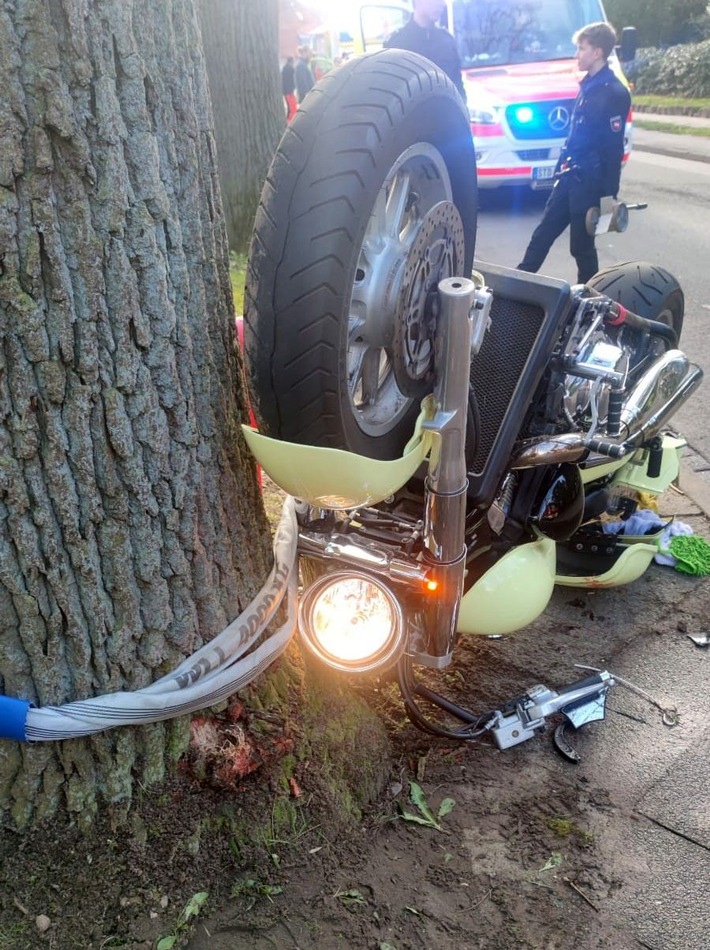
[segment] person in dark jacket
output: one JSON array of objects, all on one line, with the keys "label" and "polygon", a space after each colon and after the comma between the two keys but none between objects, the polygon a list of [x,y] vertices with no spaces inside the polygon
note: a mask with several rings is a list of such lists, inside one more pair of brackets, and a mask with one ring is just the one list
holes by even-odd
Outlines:
[{"label": "person in dark jacket", "polygon": [[301,103],[315,83],[314,77],[310,67],[310,58],[312,54],[309,47],[300,47],[298,51],[299,56],[298,61],[295,67],[295,79],[298,102]]},{"label": "person in dark jacket", "polygon": [[465,102],[466,96],[462,80],[461,64],[455,40],[448,31],[438,26],[437,23],[446,6],[445,0],[413,0],[413,13],[408,23],[385,40],[384,47],[390,49],[394,48],[407,50],[425,56],[446,73],[454,84]]},{"label": "person in dark jacket", "polygon": [[297,103],[295,93],[295,81],[294,58],[290,55],[286,60],[281,70],[282,86],[282,90],[286,107],[286,121],[290,122],[297,109]]},{"label": "person in dark jacket", "polygon": [[570,251],[577,264],[579,282],[584,283],[598,271],[598,259],[593,235],[587,232],[585,219],[589,208],[599,207],[602,197],[617,197],[624,151],[624,130],[631,103],[629,90],[613,72],[607,61],[616,43],[616,36],[611,26],[603,21],[585,26],[572,37],[578,48],[576,56],[579,69],[587,73],[582,79],[570,122],[570,131],[555,169],[555,184],[545,207],[542,220],[534,231],[518,269],[536,273],[543,263],[553,243],[569,224],[570,230]]}]

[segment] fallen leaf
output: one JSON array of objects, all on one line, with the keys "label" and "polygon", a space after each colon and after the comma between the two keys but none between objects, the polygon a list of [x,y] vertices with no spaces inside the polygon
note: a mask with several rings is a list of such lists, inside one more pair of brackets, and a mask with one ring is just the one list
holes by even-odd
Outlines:
[{"label": "fallen leaf", "polygon": [[427,802],[422,787],[413,781],[410,781],[410,798],[412,802],[419,810],[430,825],[439,828],[439,826]]},{"label": "fallen leaf", "polygon": [[559,867],[562,863],[562,855],[558,852],[553,852],[550,857],[544,866],[539,869],[541,872],[550,870]]}]

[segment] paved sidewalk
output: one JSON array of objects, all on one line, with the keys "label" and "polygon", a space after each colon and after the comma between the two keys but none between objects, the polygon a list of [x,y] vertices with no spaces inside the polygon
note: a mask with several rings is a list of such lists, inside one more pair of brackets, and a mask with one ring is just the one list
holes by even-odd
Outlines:
[{"label": "paved sidewalk", "polygon": [[[689,160],[710,163],[710,136],[664,132],[639,128],[636,123],[646,121],[710,129],[710,117],[704,117],[636,111],[634,115],[633,143],[632,150],[643,151]],[[710,518],[710,472],[707,461],[695,453],[688,446],[683,454],[679,484],[687,496],[706,517]]]},{"label": "paved sidewalk", "polygon": [[[709,650],[696,647],[685,633],[704,632],[703,604],[708,602],[708,578],[690,579],[670,569],[651,567],[647,577],[618,592],[618,610],[627,612],[639,626],[640,635],[611,660],[609,669],[651,692],[654,699],[677,707],[681,723],[673,730],[660,725],[659,713],[619,685],[613,691],[611,706],[617,711],[607,716],[602,739],[591,747],[584,763],[587,774],[606,784],[617,807],[608,815],[610,837],[617,829],[626,844],[626,856],[647,869],[642,886],[635,878],[633,891],[624,885],[608,903],[609,913],[625,916],[641,950],[707,950],[710,945],[710,902],[706,896],[710,877],[710,819],[707,806],[710,701],[707,688]],[[659,511],[691,526],[696,534],[708,538],[709,522],[688,494],[669,490],[659,500]],[[646,584],[654,571],[668,611],[666,617],[651,614]],[[599,950],[591,944],[581,950]]]},{"label": "paved sidewalk", "polygon": [[710,135],[706,136],[665,132],[639,128],[637,122],[651,122],[710,129],[710,118],[693,116],[660,114],[634,111],[633,149],[661,154],[671,157],[710,163]]},{"label": "paved sidewalk", "polygon": [[[590,767],[619,773],[621,783],[635,783],[633,797],[636,801],[625,830],[629,851],[646,859],[649,879],[625,910],[640,946],[649,950],[706,950],[710,945],[710,904],[706,894],[710,878],[710,826],[706,798],[710,736],[708,721],[707,677],[708,651],[694,648],[680,635],[669,638],[644,638],[626,659],[636,681],[662,684],[666,695],[674,697],[682,709],[681,730],[687,733],[674,752],[671,748],[682,732],[651,749],[639,744],[639,736],[612,718],[606,735],[609,741],[598,747]],[[660,501],[665,515],[675,514],[679,520],[690,523],[694,531],[710,541],[710,474],[708,462],[688,447],[684,450],[679,479],[680,495],[668,491]],[[710,137],[638,128],[636,122],[655,122],[710,129],[710,118],[634,112],[633,149],[710,164]],[[706,577],[698,587],[697,599],[708,598]],[[669,601],[669,609],[678,609],[678,602]]]}]

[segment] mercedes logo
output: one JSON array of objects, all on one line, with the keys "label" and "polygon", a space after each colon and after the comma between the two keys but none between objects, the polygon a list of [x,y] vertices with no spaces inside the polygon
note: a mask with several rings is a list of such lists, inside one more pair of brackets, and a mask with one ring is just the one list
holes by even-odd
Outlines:
[{"label": "mercedes logo", "polygon": [[548,113],[548,121],[550,128],[554,131],[559,132],[565,130],[569,123],[569,118],[570,118],[568,110],[562,106],[557,106]]}]

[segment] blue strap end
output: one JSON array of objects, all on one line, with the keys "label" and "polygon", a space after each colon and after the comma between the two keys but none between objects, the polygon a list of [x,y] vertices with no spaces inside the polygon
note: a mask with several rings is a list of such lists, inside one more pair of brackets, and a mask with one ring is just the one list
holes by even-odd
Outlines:
[{"label": "blue strap end", "polygon": [[4,696],[0,696],[0,739],[8,739],[22,742],[27,741],[26,734],[26,721],[28,710],[32,704],[24,700]]}]

